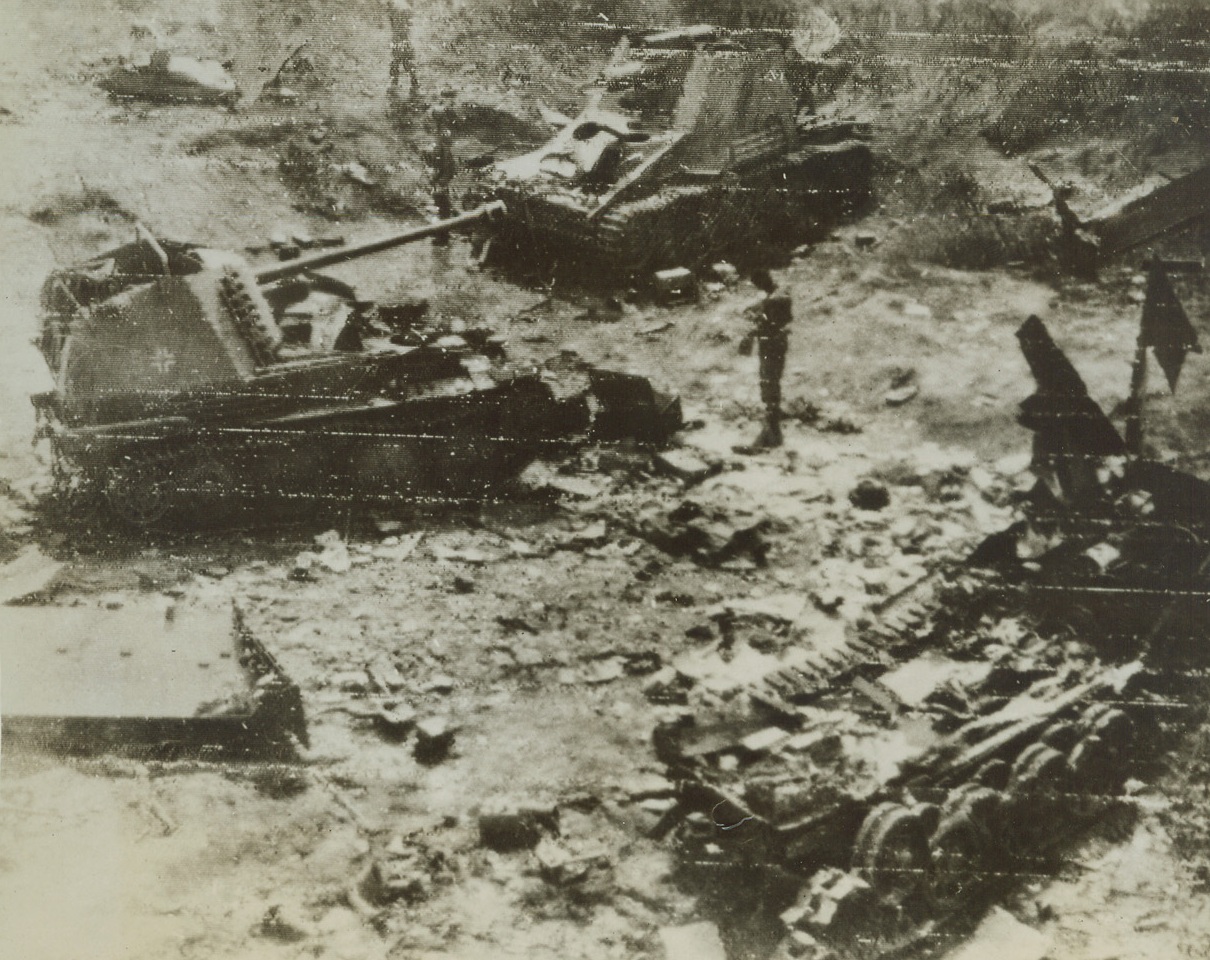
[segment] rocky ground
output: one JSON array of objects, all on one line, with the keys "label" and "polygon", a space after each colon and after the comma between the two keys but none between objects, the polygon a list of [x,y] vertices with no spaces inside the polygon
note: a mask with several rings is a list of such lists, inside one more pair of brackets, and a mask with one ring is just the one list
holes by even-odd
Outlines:
[{"label": "rocky ground", "polygon": [[[683,960],[720,956],[717,927],[732,959],[767,956],[775,940],[727,920],[678,882],[674,853],[651,833],[668,801],[650,735],[666,710],[643,693],[664,671],[718,660],[720,608],[811,641],[842,629],[1010,520],[1014,493],[1027,479],[1029,435],[1015,424],[1016,404],[1034,389],[1012,333],[1033,312],[1044,317],[1107,411],[1125,399],[1141,295],[1137,262],[1111,266],[1096,285],[1060,279],[1042,258],[958,270],[930,240],[973,219],[918,191],[938,170],[916,160],[886,173],[882,203],[779,271],[797,306],[785,391],[791,416],[784,449],[746,458],[730,450],[755,432],[760,411],[754,361],[737,354],[749,284],[709,284],[698,302],[668,306],[574,289],[547,291],[477,269],[469,243],[415,247],[331,270],[370,298],[424,295],[438,317],[488,323],[518,357],[543,358],[569,348],[590,361],[647,375],[682,395],[688,422],[676,453],[712,466],[712,477],[686,479],[637,448],[590,449],[558,464],[537,463],[509,495],[493,503],[404,505],[387,511],[335,507],[303,522],[170,536],[86,532],[46,521],[37,506],[49,479],[26,396],[50,385],[36,350],[38,287],[48,271],[131,235],[135,218],[161,234],[246,250],[281,230],[363,237],[427,215],[421,153],[430,135],[422,115],[386,96],[387,28],[371,2],[293,4],[287,30],[270,3],[213,2],[183,12],[157,2],[12,3],[0,30],[0,211],[5,239],[0,272],[0,507],[1,584],[40,569],[56,603],[110,606],[156,602],[240,604],[252,629],[301,688],[312,741],[300,765],[78,760],[5,752],[0,797],[0,954],[15,957],[658,957]],[[1205,736],[1195,732],[1158,781],[1139,790],[1136,819],[1093,836],[1056,874],[1025,883],[1008,903],[1004,929],[1054,958],[1203,956],[1210,936]],[[454,34],[449,17],[425,8],[417,26],[426,97],[449,88],[462,108],[459,155],[516,149],[545,134],[535,104],[569,110],[608,48],[568,45],[549,50],[482,30]],[[292,36],[311,39],[293,100],[222,108],[113,103],[91,83],[113,57],[147,45],[154,32],[180,52],[231,60],[244,78]],[[640,535],[644,522],[690,502],[728,531],[759,527],[767,562],[670,555]],[[1210,369],[1193,357],[1176,398],[1154,397],[1156,446],[1194,463],[1207,438],[1203,409]],[[1004,154],[971,137],[970,166],[1045,217],[1045,200]],[[320,179],[301,184],[285,161],[297,143],[329,144]],[[491,835],[492,815],[524,808],[522,843]],[[862,482],[886,493],[885,507],[849,496]],[[444,733],[453,745],[428,757],[416,744]]]}]

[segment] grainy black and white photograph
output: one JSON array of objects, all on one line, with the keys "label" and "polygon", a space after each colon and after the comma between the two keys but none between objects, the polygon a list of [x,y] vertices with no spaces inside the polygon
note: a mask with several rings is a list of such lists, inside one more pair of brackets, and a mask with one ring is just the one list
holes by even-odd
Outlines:
[{"label": "grainy black and white photograph", "polygon": [[39,960],[1171,960],[1210,957],[1210,355],[1210,0],[0,0],[0,957]]}]

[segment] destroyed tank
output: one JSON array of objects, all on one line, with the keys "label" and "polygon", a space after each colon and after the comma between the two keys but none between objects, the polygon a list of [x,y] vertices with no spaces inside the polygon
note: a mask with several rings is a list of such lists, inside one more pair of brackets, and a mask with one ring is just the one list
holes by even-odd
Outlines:
[{"label": "destroyed tank", "polygon": [[[65,487],[102,501],[125,521],[147,526],[186,514],[212,519],[270,499],[290,501],[479,496],[532,461],[544,444],[582,425],[584,404],[557,399],[535,370],[511,371],[492,360],[489,340],[421,334],[405,318],[387,326],[342,284],[313,272],[321,267],[468,226],[500,211],[492,204],[449,220],[379,239],[255,269],[234,253],[159,240],[140,226],[138,239],[80,266],[57,271],[44,283],[40,348],[55,379],[55,390],[33,397],[43,433],[52,439],[57,477]],[[321,289],[338,291],[338,322],[322,330],[297,307]]]},{"label": "destroyed tank", "polygon": [[190,57],[170,54],[163,50],[122,62],[96,83],[114,99],[137,99],[163,103],[194,103],[232,106],[238,101],[240,94],[236,83],[223,65],[213,60],[200,60]]},{"label": "destroyed tank", "polygon": [[505,257],[594,272],[635,272],[694,266],[715,257],[750,260],[754,245],[797,245],[838,216],[861,205],[868,197],[872,158],[864,125],[851,120],[798,119],[801,88],[796,90],[792,74],[808,72],[785,34],[771,30],[728,34],[716,27],[701,26],[622,39],[581,112],[538,150],[499,162],[494,169],[494,195],[505,201],[509,212],[497,227],[493,250]]},{"label": "destroyed tank", "polygon": [[[1133,456],[1039,319],[1030,318],[1018,335],[1040,390],[1022,405],[1022,422],[1035,431],[1035,486],[1022,519],[984,541],[968,559],[883,602],[876,618],[829,638],[801,631],[758,677],[704,692],[655,732],[655,750],[679,786],[679,804],[662,826],[679,844],[685,876],[735,915],[738,890],[750,890],[752,913],[771,910],[787,955],[876,957],[942,944],[965,933],[989,901],[1056,867],[1064,849],[1099,821],[1130,815],[1129,781],[1146,782],[1204,692],[1204,612],[1210,592],[1210,485],[1188,474]],[[668,688],[670,703],[687,697],[684,678]],[[735,673],[753,675],[751,658]]]}]

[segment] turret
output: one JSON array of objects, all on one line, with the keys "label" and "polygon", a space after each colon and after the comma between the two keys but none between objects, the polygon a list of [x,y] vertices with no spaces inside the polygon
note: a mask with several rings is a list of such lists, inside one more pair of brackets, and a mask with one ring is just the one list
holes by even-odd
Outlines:
[{"label": "turret", "polygon": [[284,335],[263,290],[277,281],[470,226],[504,211],[503,202],[493,202],[449,219],[259,269],[250,266],[236,253],[159,240],[140,226],[138,239],[80,266],[54,272],[43,287],[43,332],[38,344],[58,384],[60,416],[72,423],[109,423],[148,415],[148,411],[161,409],[166,399],[248,380],[277,362]]}]

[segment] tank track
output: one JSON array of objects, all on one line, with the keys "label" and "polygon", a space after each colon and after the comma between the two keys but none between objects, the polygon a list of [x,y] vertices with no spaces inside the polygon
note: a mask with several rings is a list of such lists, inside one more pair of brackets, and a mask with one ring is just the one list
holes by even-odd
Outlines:
[{"label": "tank track", "polygon": [[[971,611],[1004,603],[1004,582],[963,573],[930,582],[891,603],[880,622],[827,653],[794,651],[779,669],[742,688],[757,719],[726,737],[710,725],[697,732],[683,720],[656,731],[656,750],[679,785],[680,820],[672,829],[686,878],[701,890],[724,897],[739,884],[764,891],[760,910],[775,904],[784,933],[799,955],[890,956],[923,938],[933,940],[966,925],[982,906],[1028,877],[1050,872],[1063,848],[1104,820],[1129,815],[1125,783],[1150,776],[1149,761],[1161,755],[1180,722],[1170,689],[1174,678],[1147,671],[1140,660],[1116,667],[1093,659],[1081,667],[1020,674],[991,672],[964,704],[941,695],[926,714],[900,703],[879,678],[936,650],[947,651],[977,665],[984,642],[1009,618],[1001,612],[989,621],[944,609],[927,614],[930,604],[960,596]],[[889,778],[862,769],[848,776],[836,757],[840,738],[894,736],[898,723],[929,715],[940,737],[924,754],[906,759]],[[799,887],[797,901],[776,897]]]}]

